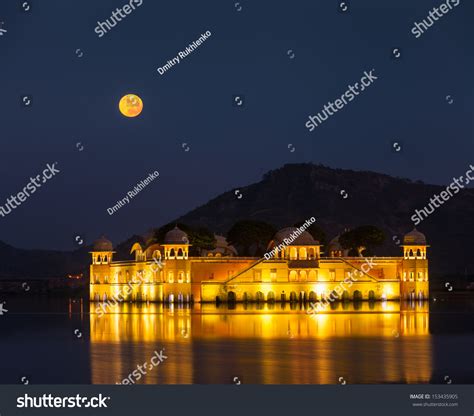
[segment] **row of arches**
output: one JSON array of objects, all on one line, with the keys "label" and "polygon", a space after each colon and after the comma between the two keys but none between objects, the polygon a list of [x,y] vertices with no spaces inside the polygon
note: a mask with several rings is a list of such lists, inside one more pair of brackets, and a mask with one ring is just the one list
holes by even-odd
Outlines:
[{"label": "row of arches", "polygon": [[179,247],[180,248],[175,248],[171,247],[173,248],[165,248],[165,259],[188,259],[188,249]]},{"label": "row of arches", "polygon": [[108,254],[93,254],[93,264],[107,264],[112,260],[111,258],[112,256]]},{"label": "row of arches", "polygon": [[405,247],[404,252],[404,258],[407,259],[426,259],[426,248],[419,248],[415,249],[413,248]]},{"label": "row of arches", "polygon": [[[241,302],[255,302],[259,303],[266,302],[270,303],[279,302],[288,302],[292,303],[303,302],[316,302],[330,297],[330,293],[324,296],[320,295],[313,291],[308,292],[304,291],[298,292],[292,291],[288,294],[282,291],[277,297],[273,291],[270,291],[265,294],[261,291],[257,291],[256,293],[244,292],[243,293],[240,299],[234,291],[228,291],[226,300],[218,295],[215,300],[218,302],[226,301],[230,303]],[[374,290],[370,290],[365,298],[360,290],[355,290],[351,292],[345,290],[340,298],[334,290],[333,293],[333,298],[344,301],[348,301],[377,300]],[[383,295],[379,300],[384,300]]]},{"label": "row of arches", "polygon": [[95,275],[93,281],[96,284],[104,284],[115,283],[119,284],[140,283],[190,283],[191,280],[189,271],[179,270],[175,272],[174,270],[168,270],[166,277],[166,282],[163,270],[155,270],[152,272],[145,270],[137,271],[135,275],[127,270],[125,272],[119,271],[115,273],[113,277]]},{"label": "row of arches", "polygon": [[316,270],[310,270],[308,273],[306,270],[302,270],[298,272],[294,270],[291,270],[289,274],[289,281],[292,282],[316,282],[318,279],[318,275]]},{"label": "row of arches", "polygon": [[103,293],[95,292],[93,298],[94,302],[108,302],[112,304],[120,303],[121,301],[142,302],[146,302],[161,301],[165,303],[175,304],[178,303],[185,303],[189,304],[194,302],[193,294],[189,293],[172,293],[166,294],[162,300],[150,296],[146,293],[136,292],[138,293],[122,294],[117,300],[115,296],[110,296],[105,292]]},{"label": "row of arches", "polygon": [[315,247],[301,247],[289,246],[291,247],[281,249],[277,253],[275,257],[279,259],[300,260],[316,260],[319,254],[318,251]]},{"label": "row of arches", "polygon": [[[415,280],[415,273],[414,271],[408,272],[404,271],[406,272],[403,272],[403,281],[413,281]],[[420,281],[428,281],[428,274],[427,272],[419,271],[416,273],[417,275],[417,280]]]}]

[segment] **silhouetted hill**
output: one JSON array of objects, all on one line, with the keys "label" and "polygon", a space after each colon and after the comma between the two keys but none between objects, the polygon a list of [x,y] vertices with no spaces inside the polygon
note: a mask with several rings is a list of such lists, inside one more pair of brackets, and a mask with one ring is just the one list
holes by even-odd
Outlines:
[{"label": "silhouetted hill", "polygon": [[[377,254],[399,255],[401,250],[396,243],[404,234],[413,228],[411,217],[416,209],[422,209],[434,194],[439,194],[447,186],[428,185],[423,183],[372,172],[335,169],[313,164],[289,164],[266,173],[260,182],[239,188],[242,198],[238,199],[234,190],[224,193],[176,220],[190,225],[205,226],[216,232],[225,234],[236,220],[247,219],[263,220],[281,228],[314,216],[330,238],[349,228],[360,225],[371,224],[381,227],[386,232],[386,243]],[[431,270],[439,273],[474,273],[474,259],[471,253],[474,228],[474,189],[460,191],[420,224],[417,228],[425,234],[431,247],[429,251]],[[349,195],[346,199],[340,194],[343,190]]]},{"label": "silhouetted hill", "polygon": [[73,251],[32,250],[17,249],[0,241],[0,278],[33,278],[31,279],[40,278],[63,277],[70,273],[83,273],[87,271],[90,260],[90,247],[86,247]]},{"label": "silhouetted hill", "polygon": [[[239,200],[233,190],[224,193],[175,220],[193,226],[204,226],[217,233],[225,234],[236,221],[244,219],[261,220],[282,228],[314,216],[330,238],[348,228],[360,225],[373,224],[383,229],[387,236],[385,245],[376,251],[378,255],[400,255],[401,251],[397,244],[398,239],[413,228],[411,217],[416,209],[424,208],[434,194],[438,194],[447,187],[426,184],[372,172],[333,169],[319,165],[307,164],[289,164],[265,174],[261,182],[238,188],[243,197]],[[431,271],[438,274],[474,273],[474,258],[471,254],[474,225],[474,190],[468,189],[457,193],[416,228],[425,233],[431,247],[428,251]],[[90,246],[71,252],[40,250],[21,250],[0,242],[0,278],[31,277],[62,277],[69,273],[87,272],[90,261]],[[134,235],[116,247],[116,259],[128,259],[131,245],[139,239],[143,242],[147,239]],[[341,194],[342,189],[349,195],[346,199]]]}]

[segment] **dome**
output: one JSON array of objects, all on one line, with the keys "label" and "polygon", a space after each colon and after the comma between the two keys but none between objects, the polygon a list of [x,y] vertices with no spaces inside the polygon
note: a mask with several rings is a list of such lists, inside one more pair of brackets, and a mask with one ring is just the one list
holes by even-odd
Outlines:
[{"label": "dome", "polygon": [[189,241],[188,236],[185,232],[181,230],[176,226],[175,227],[175,228],[167,232],[164,238],[164,244],[189,244]]},{"label": "dome", "polygon": [[291,239],[295,237],[300,231],[298,227],[287,227],[277,232],[273,238],[273,244],[276,246],[283,243],[283,244],[293,246],[310,246],[319,245],[319,241],[315,240],[311,234],[307,231],[303,231],[298,237],[288,244],[284,243],[284,239]]},{"label": "dome", "polygon": [[413,230],[406,234],[405,233],[404,239],[403,241],[404,245],[425,245],[427,244],[425,235],[414,228]]},{"label": "dome", "polygon": [[342,251],[343,249],[339,241],[339,235],[338,235],[332,239],[329,243],[328,246],[329,250],[337,250]]},{"label": "dome", "polygon": [[94,242],[93,247],[93,251],[106,251],[108,252],[113,251],[113,247],[112,242],[103,236],[102,236]]},{"label": "dome", "polygon": [[342,250],[342,247],[340,242],[339,241],[339,235],[335,235],[337,236],[335,237],[329,242],[328,246],[330,246],[334,248],[336,250]]}]

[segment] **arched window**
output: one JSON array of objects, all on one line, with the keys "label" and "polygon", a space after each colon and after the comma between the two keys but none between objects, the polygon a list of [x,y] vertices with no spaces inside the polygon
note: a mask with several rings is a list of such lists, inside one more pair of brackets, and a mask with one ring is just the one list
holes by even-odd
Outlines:
[{"label": "arched window", "polygon": [[168,274],[168,282],[170,283],[174,283],[174,275],[173,271],[169,271]]},{"label": "arched window", "polygon": [[178,274],[178,283],[183,283],[184,281],[184,273],[183,271],[179,271]]},{"label": "arched window", "polygon": [[297,281],[297,272],[295,270],[292,270],[291,272],[290,270],[289,279],[292,283],[293,282]]},{"label": "arched window", "polygon": [[307,274],[305,270],[301,270],[303,271],[300,271],[299,277],[299,281],[302,282],[306,282],[307,280]]},{"label": "arched window", "polygon": [[299,252],[299,259],[302,260],[306,260],[307,258],[307,251],[306,247],[300,247]]},{"label": "arched window", "polygon": [[308,277],[308,281],[312,282],[316,282],[317,280],[317,274],[315,270],[311,270],[309,273]]},{"label": "arched window", "polygon": [[414,255],[413,256],[413,251],[411,248],[409,251],[409,256],[411,259]]},{"label": "arched window", "polygon": [[184,256],[183,250],[180,247],[177,252],[177,258],[183,258]]},{"label": "arched window", "polygon": [[169,252],[169,258],[172,259],[176,257],[175,251],[174,248],[170,248],[172,249]]},{"label": "arched window", "polygon": [[297,248],[295,247],[291,247],[290,250],[290,260],[296,260],[297,258]]},{"label": "arched window", "polygon": [[415,255],[419,258],[423,257],[422,256],[420,249],[417,249],[417,254]]}]

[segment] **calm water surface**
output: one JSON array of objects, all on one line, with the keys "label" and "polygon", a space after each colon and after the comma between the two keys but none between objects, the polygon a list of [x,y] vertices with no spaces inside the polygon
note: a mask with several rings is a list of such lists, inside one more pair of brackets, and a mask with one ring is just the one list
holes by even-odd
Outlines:
[{"label": "calm water surface", "polygon": [[349,304],[336,304],[324,314],[308,316],[304,305],[237,305],[232,310],[226,306],[163,307],[157,304],[121,304],[102,317],[94,311],[98,305],[79,299],[36,297],[8,297],[5,307],[10,311],[0,317],[0,383],[17,383],[26,376],[31,384],[59,383],[114,384],[128,376],[140,364],[149,362],[154,352],[163,349],[167,359],[140,379],[137,384],[178,383],[226,384],[235,382],[265,384],[336,384],[345,381],[349,383],[444,383],[450,380],[454,383],[474,383],[474,301],[438,301],[429,303],[400,304],[396,302]]}]

